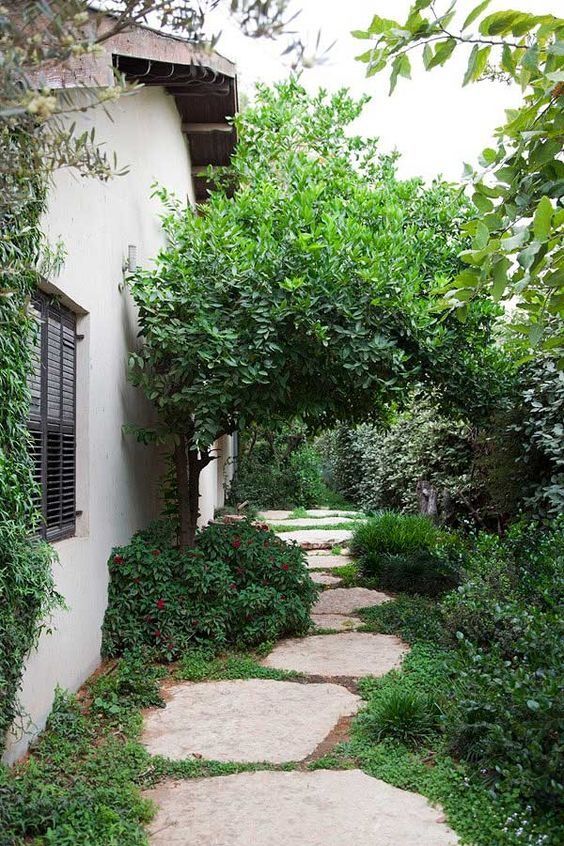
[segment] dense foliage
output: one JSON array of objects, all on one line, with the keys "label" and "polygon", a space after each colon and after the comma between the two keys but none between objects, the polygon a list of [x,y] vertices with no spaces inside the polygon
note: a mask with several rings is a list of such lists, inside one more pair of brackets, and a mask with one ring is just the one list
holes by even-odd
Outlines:
[{"label": "dense foliage", "polygon": [[286,635],[305,633],[309,626],[309,611],[318,593],[307,572],[302,551],[296,546],[286,544],[266,527],[259,528],[245,520],[234,524],[212,524],[199,533],[195,549],[181,551],[172,544],[172,527],[160,524],[134,536],[129,545],[114,549],[109,561],[110,576],[109,601],[104,623],[103,651],[111,657],[134,647],[147,647],[158,657],[169,661],[182,654],[188,647],[207,642],[217,648],[227,644],[254,645]]},{"label": "dense foliage", "polygon": [[392,512],[383,512],[355,526],[350,546],[351,552],[357,557],[359,569],[363,576],[374,581],[378,588],[424,595],[437,595],[455,586],[460,580],[463,559],[462,546],[455,536],[442,531],[426,517],[413,515],[404,515]]},{"label": "dense foliage", "polygon": [[469,423],[456,413],[449,414],[442,411],[432,393],[417,391],[411,397],[404,409],[389,416],[387,424],[373,425],[364,424],[353,429],[342,427],[319,439],[319,448],[323,455],[331,483],[341,492],[365,511],[392,509],[407,513],[417,513],[419,509],[417,486],[422,479],[428,482],[436,489],[438,513],[443,523],[458,518],[477,505],[478,487],[472,477],[473,447],[474,432]]},{"label": "dense foliage", "polygon": [[[453,814],[449,784],[457,771],[452,758],[466,766],[466,785],[473,791],[481,782],[494,796],[498,820],[478,820],[466,830],[471,843],[528,844],[559,844],[561,832],[556,811],[562,794],[560,758],[564,726],[561,707],[561,670],[563,659],[561,616],[564,581],[564,524],[561,519],[553,522],[549,530],[527,525],[514,526],[504,541],[485,533],[477,536],[465,561],[464,581],[433,608],[429,600],[404,596],[392,603],[366,610],[362,615],[371,630],[400,634],[415,646],[402,671],[364,685],[369,701],[368,711],[359,722],[359,741],[391,738],[397,746],[374,749],[378,764],[372,774],[382,776],[406,744],[411,753],[415,745],[426,759],[431,748],[437,770],[442,773],[434,796]],[[417,766],[414,761],[399,777],[414,778],[417,789],[429,790],[417,774]]]},{"label": "dense foliage", "polygon": [[[227,174],[215,176],[215,188],[197,216],[160,191],[168,207],[163,221],[168,243],[156,259],[154,269],[139,271],[131,280],[131,291],[139,309],[144,348],[130,357],[132,381],[146,392],[160,414],[161,428],[141,437],[175,436],[180,471],[187,455],[192,488],[217,436],[260,423],[266,427],[298,417],[315,430],[343,420],[372,417],[417,374],[445,382],[452,396],[462,392],[479,408],[490,401],[499,379],[492,380],[492,366],[500,357],[490,344],[493,310],[476,304],[465,324],[450,318],[441,323],[431,309],[429,294],[437,275],[456,271],[465,204],[450,186],[438,183],[427,189],[417,180],[402,182],[395,177],[393,160],[377,158],[374,142],[350,134],[348,130],[363,108],[346,93],[310,95],[293,79],[274,88],[259,87],[256,104],[237,118],[238,144]],[[187,502],[187,515],[182,514],[186,480],[179,479],[181,527],[187,525],[185,542],[190,543],[195,527],[194,501]]]},{"label": "dense foliage", "polygon": [[469,55],[463,85],[486,78],[502,78],[519,84],[524,96],[520,108],[507,110],[505,123],[497,130],[497,147],[483,150],[477,171],[466,165],[466,176],[473,184],[476,218],[465,227],[472,238],[472,246],[460,255],[468,267],[445,285],[444,308],[466,309],[474,294],[487,290],[494,300],[514,300],[518,306],[512,328],[534,348],[544,336],[543,346],[563,354],[564,338],[547,336],[544,331],[552,316],[564,313],[563,229],[564,213],[561,202],[564,165],[562,158],[562,134],[564,126],[564,19],[548,14],[536,14],[508,9],[489,13],[490,0],[481,2],[458,22],[457,14],[463,12],[461,2],[435,3],[431,0],[415,0],[403,23],[375,15],[368,29],[354,34],[374,43],[358,58],[368,66],[368,76],[379,72],[391,65],[391,92],[400,77],[410,77],[412,49],[420,47],[426,70],[445,65],[455,51],[468,47]]},{"label": "dense foliage", "polygon": [[489,416],[479,420],[462,417],[460,410],[441,407],[433,393],[417,390],[402,410],[396,411],[378,425],[363,424],[354,428],[341,427],[320,437],[315,443],[322,456],[324,471],[330,485],[364,510],[394,509],[406,513],[419,513],[418,483],[425,479],[437,492],[438,517],[443,524],[466,525],[501,530],[523,513],[547,520],[564,512],[564,376],[549,356],[540,355],[520,369]]},{"label": "dense foliage", "polygon": [[235,469],[235,474],[228,491],[229,500],[234,506],[246,502],[257,508],[293,509],[297,507],[310,508],[322,501],[325,490],[322,480],[319,454],[307,440],[307,433],[301,425],[295,423],[272,430],[256,428],[239,436],[239,453]]},{"label": "dense foliage", "polygon": [[[24,659],[37,637],[39,624],[58,601],[53,584],[51,565],[54,555],[47,545],[30,539],[37,525],[36,490],[33,481],[27,426],[29,398],[27,381],[30,370],[36,325],[26,309],[36,282],[35,268],[39,257],[40,237],[38,221],[43,205],[42,182],[20,173],[20,182],[27,192],[27,203],[18,209],[0,209],[0,557],[0,751],[4,744],[5,733],[18,712],[17,695]],[[26,137],[14,133],[11,143],[25,160],[28,150]]]}]

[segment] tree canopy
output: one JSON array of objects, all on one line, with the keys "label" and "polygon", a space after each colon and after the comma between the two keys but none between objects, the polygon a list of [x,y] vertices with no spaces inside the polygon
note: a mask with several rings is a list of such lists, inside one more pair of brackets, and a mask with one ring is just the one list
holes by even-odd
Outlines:
[{"label": "tree canopy", "polygon": [[378,158],[375,143],[350,134],[349,129],[363,107],[345,92],[309,97],[295,79],[272,88],[260,87],[256,105],[237,118],[238,144],[230,169],[218,174],[208,203],[193,212],[159,189],[167,208],[163,221],[168,241],[151,270],[137,272],[130,284],[139,311],[143,348],[131,356],[131,375],[160,411],[163,431],[185,438],[188,449],[204,456],[217,437],[258,421],[264,424],[299,416],[314,429],[375,416],[390,399],[400,399],[407,383],[432,377],[478,403],[492,352],[489,343],[493,310],[476,305],[466,325],[450,317],[441,323],[432,310],[430,291],[445,274],[457,272],[462,241],[459,231],[466,214],[465,203],[451,186],[438,183],[426,189],[419,180],[399,181],[395,175],[393,158]]},{"label": "tree canopy", "polygon": [[509,300],[517,306],[511,329],[529,347],[564,352],[564,336],[551,330],[564,313],[564,209],[561,204],[564,191],[564,162],[561,157],[564,131],[564,19],[548,14],[534,14],[510,9],[489,13],[490,0],[484,0],[463,17],[459,2],[415,0],[404,23],[375,15],[367,30],[353,33],[372,45],[357,58],[366,64],[369,77],[390,67],[390,94],[400,77],[411,77],[411,58],[419,47],[425,70],[444,66],[455,52],[466,48],[469,57],[462,85],[490,78],[518,83],[524,95],[520,108],[507,110],[505,123],[497,129],[497,147],[484,149],[477,168],[466,164],[464,174],[473,187],[474,218],[464,228],[473,241],[460,255],[466,267],[443,287],[443,308],[458,308],[464,313],[471,298],[485,291],[496,301]]}]

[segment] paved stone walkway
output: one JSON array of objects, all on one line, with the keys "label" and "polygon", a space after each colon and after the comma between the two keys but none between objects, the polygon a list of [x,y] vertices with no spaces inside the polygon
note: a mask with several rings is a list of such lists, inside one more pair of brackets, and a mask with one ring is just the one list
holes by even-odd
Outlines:
[{"label": "paved stone walkway", "polygon": [[[409,648],[397,637],[354,631],[363,622],[353,614],[358,609],[391,600],[386,594],[361,588],[342,588],[331,570],[351,561],[347,556],[328,553],[332,546],[346,543],[352,532],[319,529],[280,534],[285,541],[295,540],[309,551],[307,565],[316,581],[325,588],[313,610],[311,636],[280,641],[262,662],[265,667],[297,671],[302,676],[292,681],[257,679],[177,684],[164,690],[166,708],[146,711],[142,740],[150,752],[176,761],[197,757],[219,761],[276,765],[298,764],[297,771],[264,770],[219,777],[162,782],[146,793],[159,809],[149,829],[151,846],[344,846],[454,846],[459,841],[446,825],[440,811],[430,805],[424,797],[397,789],[358,770],[306,770],[306,763],[325,754],[346,735],[347,722],[363,703],[355,693],[355,680],[366,675],[379,676],[400,665]],[[264,512],[265,520],[286,520],[290,512]],[[315,634],[315,629],[338,630],[333,634]],[[321,519],[332,514],[317,512]]]}]

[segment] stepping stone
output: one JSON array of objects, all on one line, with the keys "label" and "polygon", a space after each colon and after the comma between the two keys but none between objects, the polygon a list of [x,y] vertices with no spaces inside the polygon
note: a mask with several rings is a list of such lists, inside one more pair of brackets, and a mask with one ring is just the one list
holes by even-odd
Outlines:
[{"label": "stepping stone", "polygon": [[351,563],[352,559],[346,555],[320,554],[316,552],[310,552],[307,556],[307,565],[308,569],[331,569],[337,567],[345,566],[347,564]]},{"label": "stepping stone", "polygon": [[336,545],[344,545],[348,543],[352,537],[352,531],[346,530],[315,529],[309,530],[304,529],[282,533],[278,536],[287,543],[297,542],[303,549],[330,549]]},{"label": "stepping stone", "polygon": [[333,635],[314,635],[305,638],[282,640],[262,662],[263,666],[300,672],[306,675],[338,678],[343,677],[382,676],[394,668],[399,667],[403,658],[408,653],[408,648],[399,638],[389,635],[347,632]]},{"label": "stepping stone", "polygon": [[340,511],[337,509],[312,509],[307,511],[307,516],[318,518],[329,517],[333,518],[354,519],[366,519],[366,515],[362,512],[354,511]]},{"label": "stepping stone", "polygon": [[305,527],[321,527],[350,522],[355,522],[346,518],[334,517],[324,517],[320,518],[306,517],[301,517],[299,518],[291,518],[283,520],[271,520],[267,521],[271,527],[275,529],[286,526]]},{"label": "stepping stone", "polygon": [[335,576],[329,574],[317,572],[313,572],[309,575],[314,583],[325,585],[335,585],[340,584],[342,580]]},{"label": "stepping stone", "polygon": [[349,631],[354,630],[360,625],[362,625],[362,621],[359,617],[341,615],[327,614],[311,614],[311,620],[316,627],[327,629],[334,629],[340,631]]},{"label": "stepping stone", "polygon": [[361,608],[375,606],[390,601],[390,597],[384,593],[377,591],[358,587],[353,588],[338,588],[323,592],[314,606],[312,610],[312,614],[349,614]]},{"label": "stepping stone", "polygon": [[287,520],[292,512],[288,510],[267,510],[258,514],[258,518],[264,521],[269,522],[280,520]]},{"label": "stepping stone", "polygon": [[292,682],[251,679],[200,683],[183,683],[167,689],[167,706],[163,709],[156,709],[146,714],[142,742],[151,754],[179,761],[194,755],[219,761],[283,763],[304,760],[323,741],[342,717],[356,714],[362,700],[337,684],[303,684]]},{"label": "stepping stone", "polygon": [[440,809],[433,808],[423,796],[393,787],[358,770],[340,771],[319,770],[314,772],[285,772],[267,771],[163,783],[143,794],[158,806],[158,811],[149,828],[151,846],[297,846],[429,846],[456,846],[458,839],[442,820]]}]

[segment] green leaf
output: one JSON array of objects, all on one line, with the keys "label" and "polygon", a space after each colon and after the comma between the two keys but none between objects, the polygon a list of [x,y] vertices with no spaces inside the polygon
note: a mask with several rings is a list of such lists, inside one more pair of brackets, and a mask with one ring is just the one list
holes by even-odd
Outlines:
[{"label": "green leaf", "polygon": [[475,43],[470,55],[466,72],[463,81],[463,86],[467,85],[470,81],[474,81],[480,77],[486,66],[491,49],[491,45],[481,48]]},{"label": "green leaf", "polygon": [[472,200],[474,204],[480,212],[485,213],[490,212],[494,208],[493,204],[489,198],[479,192],[475,192],[472,197]]},{"label": "green leaf", "polygon": [[543,196],[539,202],[533,218],[533,230],[535,238],[540,241],[545,241],[548,237],[550,233],[553,208],[550,200],[547,196]]},{"label": "green leaf", "polygon": [[462,27],[462,31],[469,27],[479,16],[486,8],[490,4],[491,0],[483,0],[483,2],[479,3],[469,14],[465,20]]},{"label": "green leaf", "polygon": [[452,38],[447,39],[447,40],[439,42],[436,47],[435,52],[433,56],[426,67],[428,70],[434,67],[444,65],[453,52],[457,44],[456,39]]},{"label": "green leaf", "polygon": [[507,272],[510,266],[510,262],[507,258],[503,257],[495,264],[492,275],[493,281],[492,292],[492,296],[495,302],[498,302],[502,297],[508,282]]},{"label": "green leaf", "polygon": [[411,72],[411,67],[409,59],[407,55],[401,54],[394,59],[392,66],[392,72],[390,78],[390,87],[389,94],[392,94],[396,86],[397,80],[400,75],[406,78],[410,78]]},{"label": "green leaf", "polygon": [[476,232],[474,238],[474,247],[479,250],[483,249],[488,242],[489,238],[489,228],[481,221],[477,223]]}]

